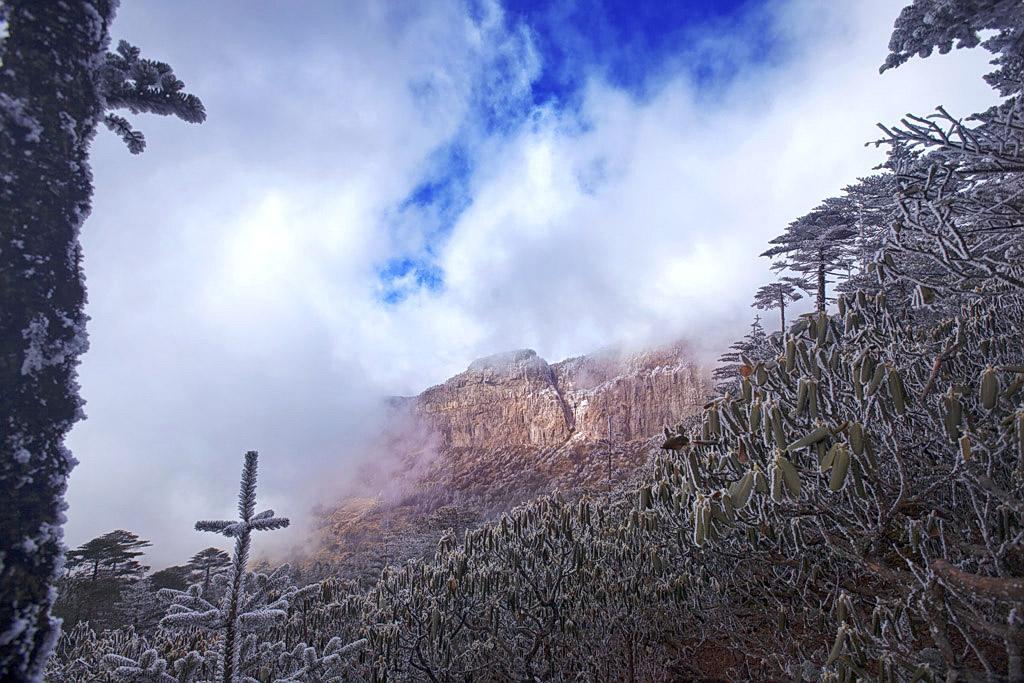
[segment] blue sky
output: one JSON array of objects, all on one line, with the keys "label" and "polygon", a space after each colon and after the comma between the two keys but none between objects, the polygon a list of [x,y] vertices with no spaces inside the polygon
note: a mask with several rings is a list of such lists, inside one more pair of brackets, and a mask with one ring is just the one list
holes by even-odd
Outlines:
[{"label": "blue sky", "polygon": [[[499,22],[507,32],[522,31],[538,64],[526,74],[527,86],[509,88],[507,83],[520,79],[521,62],[506,58],[494,59],[487,72],[474,86],[472,105],[458,133],[435,149],[426,161],[423,177],[396,209],[398,214],[411,214],[422,226],[424,241],[417,252],[395,255],[379,268],[381,302],[396,305],[420,290],[435,294],[444,290],[444,271],[438,264],[438,253],[457,220],[472,201],[471,181],[478,162],[472,142],[474,135],[497,137],[515,135],[539,109],[570,117],[579,115],[588,82],[598,78],[642,105],[658,95],[682,69],[693,82],[697,97],[714,98],[748,67],[785,62],[788,46],[774,31],[763,2],[746,1],[642,2],[607,0],[600,2],[509,2],[502,4]],[[701,43],[702,34],[723,31],[742,36],[743,51],[715,49]],[[469,20],[486,23],[496,8],[488,2],[466,2],[465,7]],[[427,106],[435,90],[429,80],[410,85]],[[588,123],[582,116],[576,124],[586,129]]]},{"label": "blue sky", "polygon": [[[141,46],[144,56],[167,61],[209,112],[201,127],[147,116],[135,119],[150,145],[136,157],[103,130],[93,143],[94,209],[82,232],[91,346],[80,369],[88,419],[74,429],[68,443],[80,462],[69,483],[68,542],[73,546],[118,527],[154,540],[148,556],[155,566],[182,561],[212,540],[190,531],[195,519],[229,516],[243,452],[261,450],[261,504],[302,520],[314,501],[337,497],[359,457],[385,457],[366,446],[377,424],[381,396],[413,394],[462,370],[477,356],[528,346],[552,362],[618,342],[638,346],[688,336],[710,361],[749,326],[753,292],[773,275],[758,254],[789,222],[879,163],[883,152],[863,145],[877,136],[875,125],[942,104],[960,116],[983,109],[995,99],[979,77],[987,70],[985,53],[960,52],[912,62],[882,77],[877,73],[900,2],[885,0],[661,3],[444,1],[300,2],[123,0],[112,34]],[[298,525],[284,539],[301,542]]]}]

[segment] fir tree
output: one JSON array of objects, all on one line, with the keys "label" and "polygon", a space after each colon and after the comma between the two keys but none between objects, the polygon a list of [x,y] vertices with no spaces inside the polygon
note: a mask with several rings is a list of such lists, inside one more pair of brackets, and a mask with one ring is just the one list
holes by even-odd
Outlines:
[{"label": "fir tree", "polygon": [[146,649],[138,660],[115,654],[106,654],[103,659],[104,666],[110,669],[116,681],[120,683],[179,683],[178,679],[167,672],[167,662],[159,656],[156,649]]},{"label": "fir tree", "polygon": [[289,566],[285,565],[269,575],[247,573],[246,569],[251,543],[251,532],[284,528],[290,524],[287,518],[275,517],[272,509],[255,514],[258,452],[250,451],[245,454],[239,496],[239,521],[197,521],[195,530],[216,532],[236,541],[225,597],[216,606],[204,599],[201,587],[195,584],[186,592],[164,589],[164,593],[174,600],[168,615],[162,621],[162,625],[183,628],[194,627],[222,632],[223,638],[218,667],[218,678],[224,683],[237,683],[242,680],[240,655],[243,635],[247,632],[263,629],[285,617],[289,597],[295,589],[287,590]]},{"label": "fir tree", "polygon": [[0,20],[7,34],[0,43],[0,174],[4,179],[0,193],[0,400],[0,493],[0,669],[9,680],[38,681],[59,631],[49,612],[63,559],[62,532],[66,479],[75,462],[62,441],[74,422],[83,417],[75,368],[87,345],[84,313],[85,291],[78,234],[89,212],[92,187],[87,151],[100,121],[115,128],[135,154],[142,150],[143,140],[122,118],[107,114],[116,109],[174,115],[195,123],[206,116],[198,99],[181,92],[182,86],[167,65],[138,59],[138,51],[124,43],[117,54],[108,54],[109,29],[117,4],[116,0],[77,0],[59,3],[34,0],[0,1]]}]

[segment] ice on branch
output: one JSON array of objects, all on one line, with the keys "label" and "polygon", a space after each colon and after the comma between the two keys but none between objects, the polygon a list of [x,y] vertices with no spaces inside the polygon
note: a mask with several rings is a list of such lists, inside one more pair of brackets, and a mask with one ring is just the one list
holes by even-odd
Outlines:
[{"label": "ice on branch", "polygon": [[249,450],[245,456],[238,501],[239,517],[238,521],[198,521],[195,530],[215,532],[236,540],[230,573],[213,578],[216,585],[227,585],[223,597],[216,606],[204,598],[202,586],[193,585],[186,591],[163,589],[161,593],[172,600],[168,615],[160,622],[165,626],[177,628],[196,628],[224,633],[218,664],[218,679],[226,683],[242,681],[240,656],[242,635],[267,629],[285,618],[289,603],[295,591],[288,574],[290,567],[284,564],[268,575],[246,572],[252,531],[272,530],[287,527],[289,519],[274,516],[274,510],[268,510],[255,514],[258,452]]}]

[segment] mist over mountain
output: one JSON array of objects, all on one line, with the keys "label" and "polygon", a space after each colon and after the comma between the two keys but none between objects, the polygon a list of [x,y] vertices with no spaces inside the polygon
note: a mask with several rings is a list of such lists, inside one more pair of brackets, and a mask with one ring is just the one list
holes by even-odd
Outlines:
[{"label": "mist over mountain", "polygon": [[679,341],[647,351],[614,347],[550,364],[530,348],[504,352],[477,359],[463,372],[412,397],[394,397],[388,400],[389,417],[383,422],[381,435],[359,466],[349,495],[319,508],[319,537],[315,551],[302,562],[330,563],[351,561],[354,556],[381,554],[388,539],[426,529],[439,509],[473,527],[537,495],[557,490],[574,497],[618,487],[635,476],[663,435],[663,429],[697,413],[711,391],[708,369],[700,364],[690,343]]}]

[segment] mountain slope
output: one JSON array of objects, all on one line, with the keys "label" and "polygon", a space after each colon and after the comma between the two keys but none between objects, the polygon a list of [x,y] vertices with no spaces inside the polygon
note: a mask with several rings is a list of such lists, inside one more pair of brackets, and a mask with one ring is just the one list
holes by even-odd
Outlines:
[{"label": "mountain slope", "polygon": [[[556,489],[572,494],[604,489],[625,480],[645,462],[663,427],[698,412],[709,390],[707,373],[694,362],[694,354],[683,342],[637,353],[611,349],[550,364],[529,349],[506,352],[476,360],[462,373],[415,396],[390,399],[391,419],[376,451],[387,454],[364,468],[363,494],[343,500],[323,516],[316,560],[327,563],[352,562],[376,566],[388,556],[429,552],[432,540],[443,528],[468,526],[541,493]],[[423,548],[397,546],[415,535],[424,538]]]}]

